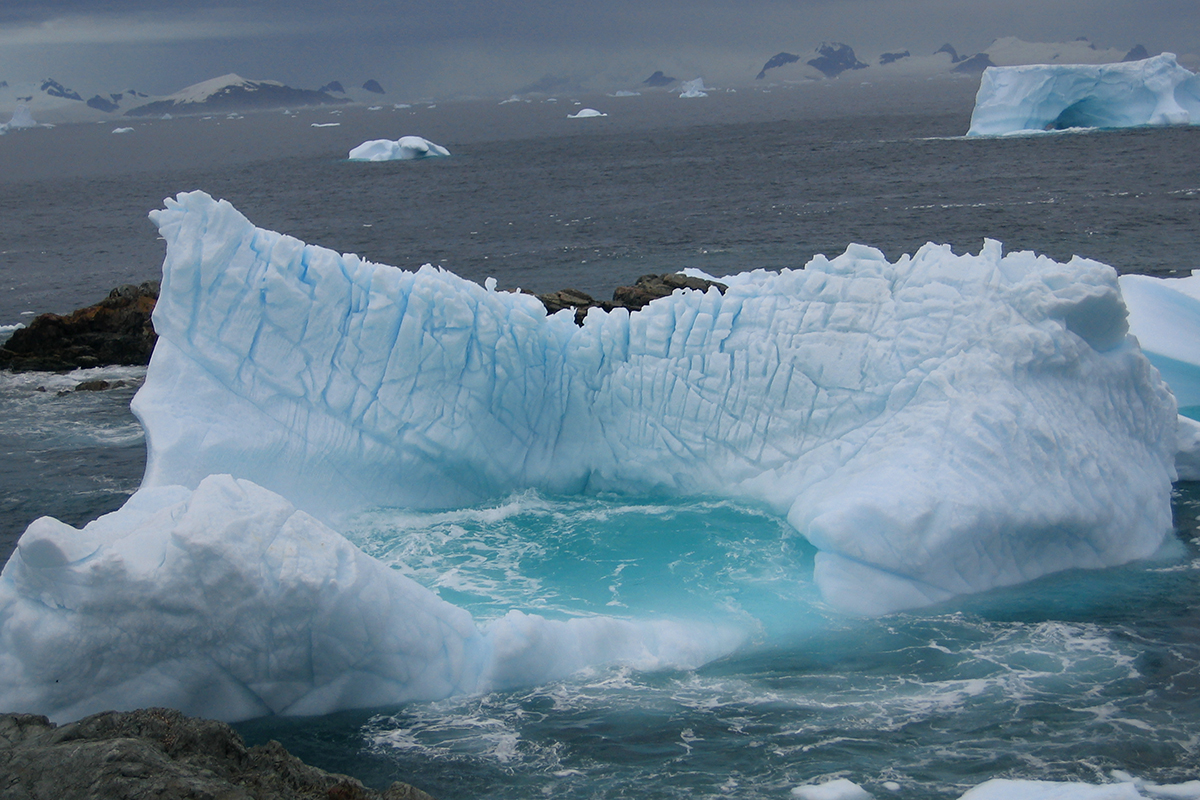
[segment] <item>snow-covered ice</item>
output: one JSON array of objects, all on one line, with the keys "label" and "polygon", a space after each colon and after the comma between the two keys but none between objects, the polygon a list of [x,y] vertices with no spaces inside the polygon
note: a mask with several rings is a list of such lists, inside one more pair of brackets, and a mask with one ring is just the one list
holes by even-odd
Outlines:
[{"label": "snow-covered ice", "polygon": [[988,68],[983,75],[973,111],[968,135],[998,135],[1068,128],[1115,128],[1191,124],[1200,123],[1200,77],[1179,65],[1173,54],[1164,53],[1141,61],[1096,65],[1047,64]]},{"label": "snow-covered ice", "polygon": [[607,113],[603,113],[595,109],[584,107],[574,114],[568,114],[567,118],[572,119],[576,119],[598,117],[604,117],[608,116]]},{"label": "snow-covered ice", "polygon": [[702,78],[696,78],[682,83],[679,97],[683,99],[699,98],[708,97]]},{"label": "snow-covered ice", "polygon": [[791,796],[800,800],[872,800],[872,795],[860,786],[845,778],[841,778],[822,783],[806,785],[795,787],[791,790]]},{"label": "snow-covered ice", "polygon": [[1156,366],[1175,395],[1182,413],[1200,413],[1200,270],[1195,270],[1191,276],[1180,278],[1159,278],[1141,275],[1125,275],[1120,277],[1120,286],[1129,314],[1129,324],[1151,362]]},{"label": "snow-covered ice", "polygon": [[112,134],[125,134],[133,132],[135,130],[131,127],[120,127],[113,129]]},{"label": "snow-covered ice", "polygon": [[348,157],[350,160],[375,162],[449,156],[450,152],[444,147],[418,136],[404,136],[395,141],[383,139],[364,142],[351,150]]}]

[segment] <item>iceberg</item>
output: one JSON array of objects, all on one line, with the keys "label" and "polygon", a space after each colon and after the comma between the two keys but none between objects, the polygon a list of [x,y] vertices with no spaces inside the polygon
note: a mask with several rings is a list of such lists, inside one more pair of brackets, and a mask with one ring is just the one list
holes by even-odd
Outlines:
[{"label": "iceberg", "polygon": [[604,117],[608,116],[607,114],[591,108],[583,108],[574,114],[568,114],[567,118],[572,119],[576,119],[600,117]]},{"label": "iceberg", "polygon": [[377,162],[381,161],[410,160],[424,158],[449,156],[450,152],[445,148],[418,136],[405,136],[395,141],[383,139],[365,142],[350,150],[348,160]]},{"label": "iceberg", "polygon": [[1086,127],[1107,128],[1196,124],[1200,119],[1200,77],[1177,64],[1174,54],[1165,53],[1140,61],[1095,65],[1031,65],[988,68],[983,74],[971,120],[968,136],[1001,135],[1024,132]]},{"label": "iceberg", "polygon": [[230,720],[270,713],[311,714],[539,683],[599,664],[692,668],[739,648],[752,625],[743,620],[580,618],[552,620],[514,610],[484,624],[353,546],[327,524],[367,506],[445,508],[519,491],[717,494],[771,507],[817,547],[815,581],[831,606],[852,613],[879,614],[1029,580],[1058,570],[1116,565],[1154,554],[1171,530],[1170,497],[1177,432],[1175,399],[1129,333],[1115,271],[1085,258],[1063,264],[988,241],[977,256],[930,244],[892,263],[876,250],[854,244],[838,258],[814,257],[803,270],[759,271],[723,278],[726,291],[681,289],[636,311],[591,309],[580,327],[569,309],[552,315],[532,296],[474,284],[433,266],[406,272],[257,228],[228,203],[192,191],[151,214],[167,244],[160,298],[153,314],[159,340],[133,407],[147,433],[148,463],[143,485],[124,507],[77,530],[48,517],[32,522],[0,576],[0,706],[66,720],[106,708],[164,705]]},{"label": "iceberg", "polygon": [[7,132],[8,130],[23,129],[38,127],[38,123],[34,120],[28,107],[23,104],[18,104],[14,110],[12,117],[9,122],[0,126],[0,134]]},{"label": "iceberg", "polygon": [[107,709],[167,706],[192,714],[232,721],[274,713],[308,715],[497,689],[563,677],[586,666],[618,661],[647,668],[694,667],[733,649],[742,639],[736,631],[664,621],[636,622],[599,617],[552,620],[513,611],[480,629],[468,614],[355,548],[350,542],[274,493],[226,475],[206,477],[194,491],[180,486],[141,489],[120,509],[78,530],[45,516],[30,525],[0,577],[0,708],[45,714],[62,722]]},{"label": "iceberg", "polygon": [[590,309],[580,328],[568,310],[549,316],[536,297],[478,286],[430,265],[409,273],[256,228],[229,204],[193,191],[151,214],[167,243],[162,292],[153,319],[160,338],[134,408],[148,435],[146,486],[197,486],[207,475],[229,473],[275,491],[321,519],[373,505],[444,509],[531,488],[561,494],[599,491],[713,494],[766,504],[818,547],[816,582],[831,604],[855,612],[882,613],[1023,581],[1064,569],[1116,565],[1153,554],[1171,528],[1170,497],[1177,432],[1175,399],[1130,336],[1114,269],[1079,257],[1065,264],[988,242],[977,256],[930,244],[892,264],[877,250],[853,244],[839,258],[814,257],[803,270],[757,271],[722,279],[728,290],[679,290],[635,313]]},{"label": "iceberg", "polygon": [[678,96],[682,99],[702,98],[708,96],[702,78],[697,78],[692,80],[683,82],[680,88],[682,93]]}]

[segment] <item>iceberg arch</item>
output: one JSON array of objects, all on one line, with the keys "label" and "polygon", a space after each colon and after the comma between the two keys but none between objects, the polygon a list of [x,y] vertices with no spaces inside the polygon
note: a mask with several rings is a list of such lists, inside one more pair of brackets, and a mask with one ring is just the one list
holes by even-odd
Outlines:
[{"label": "iceberg arch", "polygon": [[1197,124],[1200,120],[1200,77],[1177,64],[1174,54],[1164,53],[1141,61],[1096,65],[1034,65],[988,68],[983,74],[968,132],[969,136],[992,135],[1083,127],[1108,128]]}]

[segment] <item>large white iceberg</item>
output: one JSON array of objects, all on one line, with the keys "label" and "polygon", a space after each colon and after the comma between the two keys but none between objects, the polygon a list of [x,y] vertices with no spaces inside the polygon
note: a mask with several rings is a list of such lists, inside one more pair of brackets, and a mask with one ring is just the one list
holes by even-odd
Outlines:
[{"label": "large white iceberg", "polygon": [[1084,127],[1114,128],[1193,124],[1200,122],[1200,77],[1177,64],[1174,54],[1165,53],[1142,61],[1095,65],[1031,65],[988,68],[983,74],[967,135],[1002,135],[1021,132]]},{"label": "large white iceberg", "polygon": [[0,577],[0,709],[43,713],[63,722],[106,709],[169,705],[190,714],[233,720],[273,713],[322,714],[338,709],[400,703],[551,680],[592,664],[619,661],[646,667],[694,667],[737,646],[739,633],[705,624],[637,622],[598,617],[554,621],[513,611],[479,630],[470,615],[374,559],[284,499],[248,481],[210,475],[194,491],[178,486],[140,489],[121,509],[77,530],[47,517],[31,524]]},{"label": "large white iceberg", "polygon": [[1175,401],[1128,333],[1114,270],[1078,257],[1065,265],[1028,253],[1006,254],[992,241],[977,255],[955,256],[948,247],[928,245],[892,264],[874,249],[854,245],[833,261],[818,255],[804,269],[730,277],[728,291],[681,291],[634,313],[593,309],[579,328],[568,311],[549,317],[536,297],[477,286],[432,266],[406,273],[255,228],[229,204],[190,192],[152,215],[169,247],[155,325],[161,337],[134,408],[147,430],[149,455],[145,486],[197,485],[209,474],[231,473],[266,487],[322,518],[371,505],[446,508],[530,487],[561,494],[590,491],[713,493],[767,503],[819,548],[816,580],[830,602],[854,611],[884,612],[1014,583],[1072,567],[1103,567],[1151,555],[1171,529],[1170,496],[1176,433]]},{"label": "large white iceberg", "polygon": [[395,141],[383,139],[367,141],[353,148],[349,153],[349,160],[377,162],[381,161],[404,160],[449,156],[450,152],[444,147],[418,136],[404,136]]},{"label": "large white iceberg", "polygon": [[45,517],[30,525],[0,577],[0,706],[68,719],[102,708],[160,704],[231,719],[266,713],[312,713],[538,682],[599,662],[692,667],[738,647],[743,634],[708,621],[554,620],[513,612],[480,628],[470,616],[361,552],[318,520],[373,505],[446,507],[531,487],[552,492],[623,491],[721,494],[768,504],[818,547],[816,581],[832,605],[874,614],[1031,579],[1057,570],[1114,565],[1153,554],[1171,529],[1170,497],[1176,432],[1175,400],[1130,335],[1114,270],[1083,258],[1064,264],[988,242],[980,254],[959,256],[932,244],[891,264],[876,250],[855,245],[833,260],[818,255],[804,269],[726,277],[727,291],[679,291],[636,312],[591,310],[580,328],[569,310],[550,316],[535,297],[478,286],[432,266],[407,273],[256,228],[228,204],[194,191],[152,215],[168,245],[154,322],[160,337],[134,408],[147,431],[148,466],[142,489],[122,508],[79,531]]}]

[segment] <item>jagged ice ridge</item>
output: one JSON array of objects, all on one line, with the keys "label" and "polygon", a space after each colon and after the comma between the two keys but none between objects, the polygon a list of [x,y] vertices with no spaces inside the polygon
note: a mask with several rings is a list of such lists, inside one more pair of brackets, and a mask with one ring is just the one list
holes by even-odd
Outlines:
[{"label": "jagged ice ridge", "polygon": [[0,701],[65,718],[100,708],[158,703],[229,718],[272,712],[311,713],[542,681],[597,663],[694,666],[739,646],[743,633],[712,621],[547,620],[514,612],[486,626],[370,558],[318,521],[370,506],[449,507],[529,488],[560,494],[599,491],[715,494],[767,504],[818,548],[815,581],[831,605],[851,612],[883,613],[1028,580],[1059,570],[1110,566],[1153,555],[1171,529],[1170,495],[1177,435],[1175,399],[1129,333],[1115,271],[1085,258],[1064,264],[988,242],[977,256],[930,244],[892,264],[875,249],[854,245],[834,260],[817,255],[803,270],[757,271],[721,279],[728,290],[681,290],[638,311],[591,309],[580,328],[569,309],[549,317],[536,297],[478,286],[430,265],[409,273],[256,228],[229,204],[193,191],[151,214],[168,246],[155,323],[160,338],[134,409],[147,431],[148,465],[143,487],[125,507],[78,532],[46,517],[30,526],[0,580]]}]

